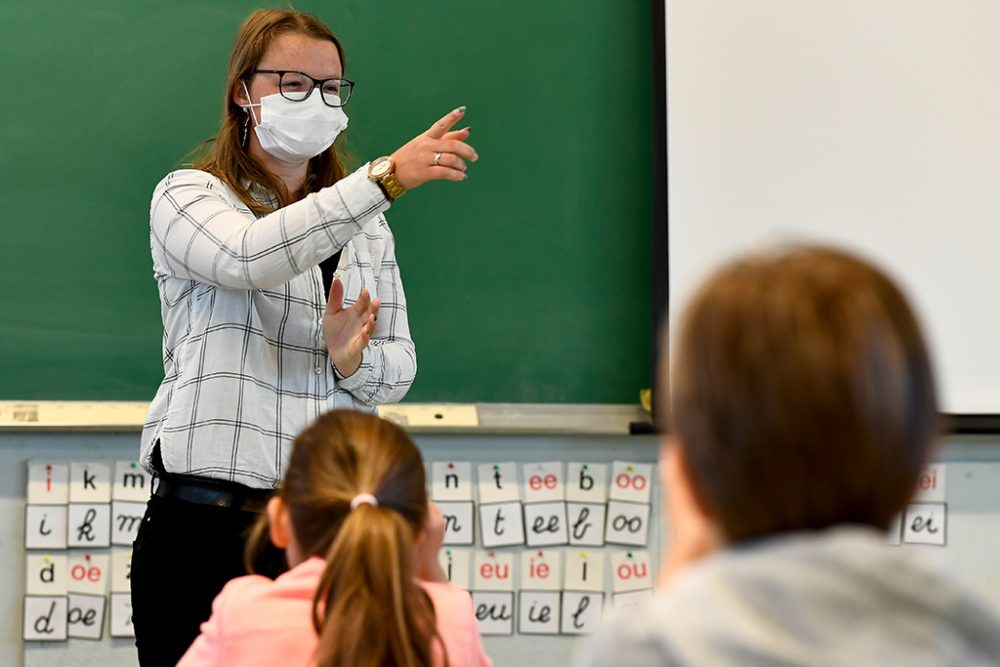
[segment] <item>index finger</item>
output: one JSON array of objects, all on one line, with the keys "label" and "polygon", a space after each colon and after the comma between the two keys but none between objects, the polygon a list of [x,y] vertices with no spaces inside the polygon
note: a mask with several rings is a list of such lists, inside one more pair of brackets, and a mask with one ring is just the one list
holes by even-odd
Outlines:
[{"label": "index finger", "polygon": [[436,139],[441,139],[445,134],[449,130],[465,115],[466,106],[461,106],[450,112],[432,125],[426,134],[430,137]]}]

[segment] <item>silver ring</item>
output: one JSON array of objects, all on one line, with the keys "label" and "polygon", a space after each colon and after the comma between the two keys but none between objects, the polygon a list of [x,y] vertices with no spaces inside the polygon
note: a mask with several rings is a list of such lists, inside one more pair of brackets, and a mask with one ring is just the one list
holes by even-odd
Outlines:
[{"label": "silver ring", "polygon": [[442,153],[437,151],[434,155],[433,165],[436,166],[440,166],[441,159]]}]

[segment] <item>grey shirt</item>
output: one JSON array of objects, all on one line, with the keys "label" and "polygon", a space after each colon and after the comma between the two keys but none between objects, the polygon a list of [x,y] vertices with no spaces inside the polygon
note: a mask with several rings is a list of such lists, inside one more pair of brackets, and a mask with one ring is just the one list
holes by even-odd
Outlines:
[{"label": "grey shirt", "polygon": [[914,550],[886,545],[880,534],[868,528],[847,527],[818,532],[772,537],[725,549],[688,569],[666,590],[646,602],[610,617],[576,662],[581,667],[616,665],[639,667],[656,665],[759,666],[825,666],[905,665],[909,667],[949,665],[968,667],[1000,664],[1000,614]]}]

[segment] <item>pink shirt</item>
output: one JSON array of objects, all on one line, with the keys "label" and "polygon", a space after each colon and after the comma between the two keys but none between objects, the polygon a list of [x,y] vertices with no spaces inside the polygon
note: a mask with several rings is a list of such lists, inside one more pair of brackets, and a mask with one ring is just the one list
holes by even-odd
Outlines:
[{"label": "pink shirt", "polygon": [[[241,667],[282,665],[290,667],[311,666],[318,640],[311,622],[313,596],[325,565],[321,558],[311,558],[274,580],[252,575],[231,580],[214,600],[211,618],[201,626],[201,633],[180,661],[177,667],[237,666]],[[446,648],[450,667],[489,667],[493,664],[485,653],[475,619],[470,594],[451,584],[419,581],[432,601],[437,621],[437,628]],[[432,647],[434,666],[439,667],[444,664],[441,648],[435,643]]]}]

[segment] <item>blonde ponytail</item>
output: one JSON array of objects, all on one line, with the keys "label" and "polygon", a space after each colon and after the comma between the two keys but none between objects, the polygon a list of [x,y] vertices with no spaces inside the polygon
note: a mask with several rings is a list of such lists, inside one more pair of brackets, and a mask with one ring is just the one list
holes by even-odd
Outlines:
[{"label": "blonde ponytail", "polygon": [[380,667],[384,665],[398,665],[402,667],[423,667],[431,664],[431,642],[435,632],[434,610],[428,596],[414,580],[414,528],[398,513],[389,508],[361,505],[345,519],[327,555],[327,563],[314,600],[313,623],[320,638],[316,661],[317,667]]}]

